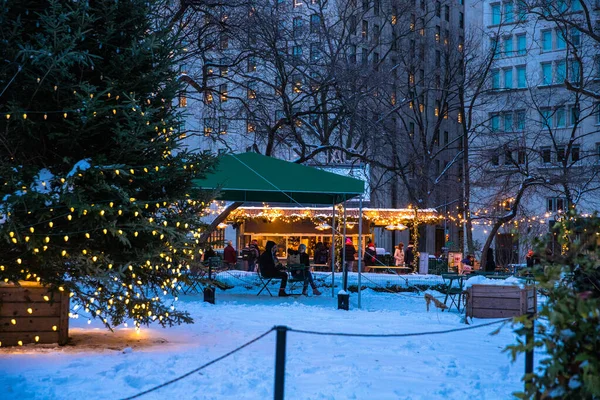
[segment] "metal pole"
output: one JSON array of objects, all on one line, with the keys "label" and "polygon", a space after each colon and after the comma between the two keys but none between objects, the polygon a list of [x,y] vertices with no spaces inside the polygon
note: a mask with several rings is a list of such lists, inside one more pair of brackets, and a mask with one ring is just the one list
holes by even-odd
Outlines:
[{"label": "metal pole", "polygon": [[347,292],[347,287],[348,273],[346,265],[346,254],[345,250],[346,236],[347,231],[346,230],[347,219],[346,206],[346,202],[344,199],[344,210],[343,219],[344,223],[343,232],[343,237],[341,249],[342,249],[342,254],[343,276],[343,290]]},{"label": "metal pole", "polygon": [[332,298],[335,297],[334,291],[335,289],[335,234],[335,198],[333,199],[332,212],[332,232],[331,255],[331,259],[332,267],[331,265],[332,277]]},{"label": "metal pole", "polygon": [[359,254],[358,261],[358,309],[362,308],[361,307],[361,278],[362,256],[362,235],[363,213],[362,209],[363,205],[362,194],[359,199],[359,213],[358,246],[358,256]]},{"label": "metal pole", "polygon": [[274,399],[275,400],[284,400],[284,389],[285,369],[286,337],[288,328],[285,326],[275,326],[276,333],[276,344],[275,367]]},{"label": "metal pole", "polygon": [[525,373],[526,377],[525,382],[525,393],[527,393],[529,385],[531,385],[531,379],[528,375],[533,373],[534,356],[533,352],[534,334],[534,325],[535,321],[533,312],[527,313],[527,320],[530,321],[531,325],[527,330],[526,335],[526,340],[527,350],[525,356]]}]

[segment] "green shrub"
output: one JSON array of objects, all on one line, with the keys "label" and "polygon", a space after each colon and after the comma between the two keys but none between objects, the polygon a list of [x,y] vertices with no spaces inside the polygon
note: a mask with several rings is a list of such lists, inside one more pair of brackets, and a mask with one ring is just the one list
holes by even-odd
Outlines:
[{"label": "green shrub", "polygon": [[[569,215],[563,219],[555,231],[558,238],[559,250],[554,254],[548,251],[540,251],[544,256],[541,265],[534,273],[541,289],[547,293],[547,300],[541,308],[536,318],[534,343],[529,345],[520,339],[517,344],[506,347],[512,354],[514,360],[518,354],[536,347],[543,347],[547,355],[534,373],[523,377],[527,383],[524,392],[514,394],[520,398],[600,399],[600,221],[597,217],[585,218]],[[524,324],[524,328],[517,332],[523,333],[531,324],[525,316],[515,320]]]}]

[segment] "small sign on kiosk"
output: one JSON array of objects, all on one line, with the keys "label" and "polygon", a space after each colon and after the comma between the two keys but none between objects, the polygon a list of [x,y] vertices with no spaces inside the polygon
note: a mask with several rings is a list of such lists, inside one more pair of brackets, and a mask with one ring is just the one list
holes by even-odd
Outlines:
[{"label": "small sign on kiosk", "polygon": [[428,274],[428,272],[429,254],[426,252],[419,252],[419,274]]}]

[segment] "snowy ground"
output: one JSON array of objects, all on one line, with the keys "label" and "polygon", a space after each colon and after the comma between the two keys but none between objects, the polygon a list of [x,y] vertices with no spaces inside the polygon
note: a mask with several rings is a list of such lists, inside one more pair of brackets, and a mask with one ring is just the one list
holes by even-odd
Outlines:
[{"label": "snowy ground", "polygon": [[[217,305],[203,303],[201,294],[182,296],[180,307],[189,311],[195,320],[195,324],[166,329],[151,326],[136,334],[131,328],[119,328],[111,334],[94,321],[89,326],[86,319],[71,320],[70,332],[74,345],[61,347],[37,345],[0,350],[0,399],[117,399],[130,396],[183,374],[233,349],[277,325],[285,325],[297,329],[334,332],[375,333],[404,333],[434,331],[466,327],[457,311],[441,312],[434,308],[426,313],[423,296],[409,293],[398,294],[363,291],[361,311],[357,309],[357,294],[351,294],[351,311],[337,310],[337,299],[331,298],[331,290],[325,296],[281,298],[255,295],[257,288],[245,289],[242,284],[234,289],[217,293]],[[498,325],[460,332],[402,338],[366,338],[317,336],[288,332],[285,392],[288,399],[511,399],[511,393],[522,389],[523,358],[512,364],[507,353],[501,352],[505,346],[517,340],[512,328],[506,325],[496,336],[489,335]],[[275,333],[271,334],[228,358],[184,379],[140,398],[145,399],[273,399]],[[492,320],[473,320],[473,326]]]}]

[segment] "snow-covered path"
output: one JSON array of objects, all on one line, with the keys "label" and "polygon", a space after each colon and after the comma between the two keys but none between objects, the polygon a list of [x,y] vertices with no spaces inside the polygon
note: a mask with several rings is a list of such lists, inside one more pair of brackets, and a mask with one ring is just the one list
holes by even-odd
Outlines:
[{"label": "snow-covered path", "polygon": [[[300,329],[335,332],[374,333],[402,333],[432,331],[466,327],[456,311],[440,313],[436,308],[426,313],[423,295],[380,293],[363,290],[363,310],[356,309],[356,294],[351,295],[351,311],[337,311],[337,299],[329,297],[272,298],[237,289],[217,293],[217,305],[203,303],[201,295],[183,296],[180,306],[192,314],[196,324],[166,329],[158,327],[145,328],[138,334],[128,328],[119,328],[112,334],[95,322],[88,326],[86,319],[71,320],[71,335],[76,346],[30,346],[0,350],[0,398],[5,399],[117,399],[132,395],[183,374],[231,350],[278,324]],[[461,332],[404,338],[364,338],[316,336],[290,332],[287,340],[286,399],[510,399],[512,392],[522,390],[523,359],[511,364],[508,354],[501,351],[507,345],[516,341],[510,326],[505,326],[498,335],[489,336],[499,325]],[[269,399],[273,397],[275,334],[271,334],[228,358],[182,380],[143,397],[141,399]],[[474,320],[474,326],[491,320]]]}]

